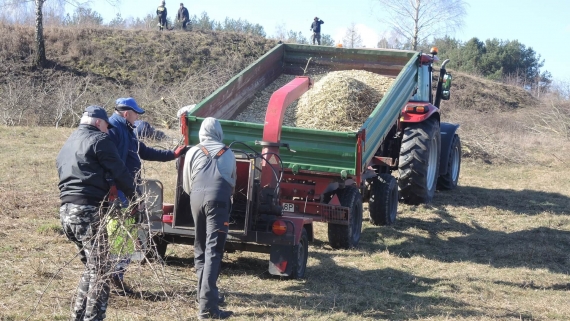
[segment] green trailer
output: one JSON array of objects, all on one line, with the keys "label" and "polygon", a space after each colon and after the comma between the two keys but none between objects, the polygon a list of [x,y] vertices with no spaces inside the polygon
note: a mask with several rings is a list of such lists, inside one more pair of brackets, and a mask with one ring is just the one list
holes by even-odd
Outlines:
[{"label": "green trailer", "polygon": [[[363,220],[363,202],[368,202],[370,221],[376,225],[389,225],[395,222],[398,202],[421,203],[430,202],[437,187],[450,190],[456,187],[459,175],[461,152],[457,125],[440,122],[439,102],[449,98],[451,75],[445,71],[446,60],[441,66],[435,93],[432,89],[432,63],[437,59],[435,51],[429,54],[412,51],[369,49],[353,49],[291,44],[279,44],[182,116],[181,126],[187,145],[199,144],[198,133],[203,118],[215,117],[222,123],[225,144],[230,145],[237,158],[237,183],[229,235],[226,249],[270,253],[269,270],[272,274],[291,277],[302,277],[305,271],[309,242],[314,239],[313,222],[327,223],[329,243],[334,248],[350,248],[358,245]],[[285,109],[311,87],[313,81],[304,75],[340,70],[364,70],[394,78],[392,85],[360,128],[350,132],[330,131],[282,126]],[[194,234],[188,195],[180,188],[184,167],[181,159],[178,168],[178,185],[173,206],[164,206],[151,217],[150,224],[159,255],[163,255],[168,243],[191,243]],[[263,124],[233,120],[259,93],[283,74],[299,76],[271,96]],[[391,172],[400,172],[397,180]]]}]

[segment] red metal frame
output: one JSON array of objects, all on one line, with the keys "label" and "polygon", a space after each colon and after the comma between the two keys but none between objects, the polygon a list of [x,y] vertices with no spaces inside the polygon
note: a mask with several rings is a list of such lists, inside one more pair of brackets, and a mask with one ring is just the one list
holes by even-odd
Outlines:
[{"label": "red metal frame", "polygon": [[[283,120],[286,108],[310,88],[311,81],[309,77],[300,76],[296,78],[272,94],[268,106],[265,119],[263,137],[263,142],[275,144],[275,146],[264,146],[262,150],[262,154],[273,153],[279,156],[279,146]],[[277,183],[273,170],[270,166],[279,164],[279,160],[274,156],[276,155],[265,155],[269,162],[269,164],[264,160],[262,161],[261,184],[262,187],[274,187]]]},{"label": "red metal frame", "polygon": [[182,113],[182,114],[180,117],[181,131],[182,135],[184,138],[185,145],[189,145],[189,138],[187,124],[186,113]]},{"label": "red metal frame", "polygon": [[434,60],[433,56],[425,53],[423,53],[420,58],[420,63],[424,65],[427,64],[431,64]]},{"label": "red metal frame", "polygon": [[[402,123],[414,123],[423,122],[434,114],[439,112],[439,109],[430,103],[428,102],[409,102],[403,109],[401,114],[400,121]],[[422,106],[427,108],[428,112],[420,114],[407,112],[406,109],[407,106]]]}]

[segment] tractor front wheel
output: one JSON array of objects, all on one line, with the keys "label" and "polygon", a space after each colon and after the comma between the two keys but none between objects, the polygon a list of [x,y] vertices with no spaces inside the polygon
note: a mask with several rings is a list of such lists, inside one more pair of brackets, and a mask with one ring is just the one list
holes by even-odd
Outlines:
[{"label": "tractor front wheel", "polygon": [[447,173],[439,177],[438,181],[438,185],[439,189],[444,190],[452,190],[456,188],[458,184],[459,175],[461,166],[461,145],[459,135],[455,134],[452,142],[448,162],[447,169]]}]

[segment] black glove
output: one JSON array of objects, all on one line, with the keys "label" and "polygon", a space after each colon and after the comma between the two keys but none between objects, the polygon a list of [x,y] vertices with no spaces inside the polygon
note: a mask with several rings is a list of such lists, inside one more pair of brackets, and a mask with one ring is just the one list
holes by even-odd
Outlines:
[{"label": "black glove", "polygon": [[183,146],[179,146],[173,150],[173,151],[175,158],[177,158],[181,156],[186,154],[186,153],[190,148],[190,146],[182,145]]}]

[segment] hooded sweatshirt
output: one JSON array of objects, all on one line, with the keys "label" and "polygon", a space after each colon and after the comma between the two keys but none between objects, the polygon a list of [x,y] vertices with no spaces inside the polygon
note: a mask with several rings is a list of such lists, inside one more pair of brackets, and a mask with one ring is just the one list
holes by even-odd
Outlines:
[{"label": "hooded sweatshirt", "polygon": [[[211,155],[216,155],[225,145],[223,142],[223,133],[221,125],[217,119],[208,116],[202,123],[199,132],[199,136],[200,144],[206,148]],[[188,152],[185,157],[183,176],[183,188],[186,193],[190,194],[192,187],[192,179],[204,166],[208,162],[208,158],[199,147],[193,146]],[[235,156],[231,150],[227,150],[222,156],[217,159],[217,167],[222,177],[233,187],[235,187],[236,181],[236,163]]]}]

